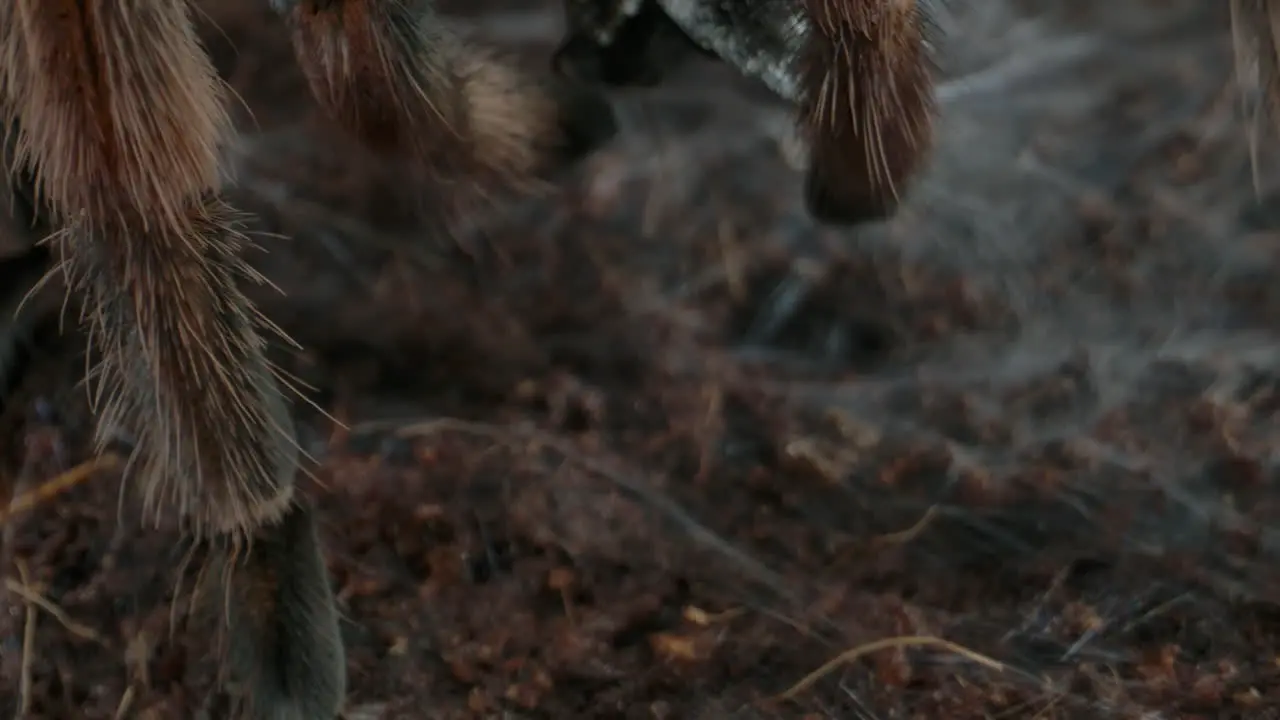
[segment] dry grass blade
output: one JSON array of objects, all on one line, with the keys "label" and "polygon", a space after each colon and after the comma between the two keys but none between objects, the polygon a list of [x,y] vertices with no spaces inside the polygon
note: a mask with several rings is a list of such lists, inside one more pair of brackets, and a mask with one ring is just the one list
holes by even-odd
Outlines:
[{"label": "dry grass blade", "polygon": [[71,619],[62,609],[28,585],[24,572],[22,582],[9,578],[5,578],[5,586],[7,590],[21,597],[28,603],[29,607],[39,608],[59,622],[69,632],[78,637],[100,643],[106,642],[101,635],[92,629]]},{"label": "dry grass blade", "polygon": [[4,523],[16,515],[28,512],[58,495],[88,480],[98,472],[119,469],[122,464],[122,458],[114,453],[107,453],[80,464],[63,473],[48,480],[37,487],[13,497],[7,508],[0,512],[0,523]]},{"label": "dry grass blade", "polygon": [[[31,704],[32,672],[32,649],[35,641],[36,615],[34,604],[28,601],[25,618],[20,675],[20,704],[14,719],[28,716]],[[27,582],[28,574],[25,564],[18,560],[17,568],[23,583]]]},{"label": "dry grass blade", "polygon": [[839,667],[871,653],[886,649],[916,646],[931,646],[950,652],[996,671],[1003,672],[1006,667],[1003,663],[952,642],[932,636],[900,636],[870,642],[845,651],[806,676],[796,684],[774,698],[775,702],[791,700]]},{"label": "dry grass blade", "polygon": [[131,708],[136,694],[134,688],[130,685],[122,695],[116,711],[113,716],[113,720],[121,720],[126,717],[128,712]]},{"label": "dry grass blade", "polygon": [[881,535],[873,539],[872,543],[876,546],[901,545],[912,541],[921,535],[935,519],[938,513],[938,509],[936,505],[928,508],[919,520],[910,527],[900,531]]}]

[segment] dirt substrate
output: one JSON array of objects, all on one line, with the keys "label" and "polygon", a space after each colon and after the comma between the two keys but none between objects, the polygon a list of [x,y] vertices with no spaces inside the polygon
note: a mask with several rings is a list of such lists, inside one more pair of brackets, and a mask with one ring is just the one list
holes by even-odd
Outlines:
[{"label": "dirt substrate", "polygon": [[[942,18],[942,121],[935,163],[893,223],[846,232],[815,228],[800,209],[799,180],[777,152],[785,111],[710,63],[661,89],[617,96],[625,134],[542,199],[515,200],[461,217],[449,238],[410,227],[388,173],[314,115],[282,30],[259,1],[210,0],[204,39],[240,97],[241,138],[230,151],[236,202],[262,219],[260,266],[284,292],[260,291],[263,309],[302,345],[280,358],[310,389],[299,407],[328,558],[346,621],[351,718],[1265,718],[1280,714],[1280,487],[1280,266],[1277,152],[1261,147],[1256,185],[1232,67],[1225,10],[1201,2],[1070,2],[1061,13],[1015,0],[954,4]],[[188,548],[171,529],[147,530],[113,472],[103,472],[4,524],[7,588],[0,623],[0,712],[27,700],[31,718],[219,718],[211,628],[181,620],[196,572],[181,565]],[[87,459],[83,339],[50,326],[36,363],[3,417],[4,492],[27,490]],[[555,8],[479,8],[457,1],[480,34],[542,64],[558,29]],[[876,644],[782,695],[843,652]]]}]

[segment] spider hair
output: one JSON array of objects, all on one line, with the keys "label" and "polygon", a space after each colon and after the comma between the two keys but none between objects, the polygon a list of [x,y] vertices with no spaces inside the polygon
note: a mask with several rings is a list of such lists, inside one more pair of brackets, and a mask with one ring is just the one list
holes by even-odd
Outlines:
[{"label": "spider hair", "polygon": [[[808,148],[804,198],[811,215],[823,223],[848,224],[885,218],[895,212],[915,175],[925,166],[932,149],[935,110],[933,68],[929,55],[933,31],[926,0],[617,0],[610,2],[565,0],[571,34],[555,56],[562,73],[585,75],[613,84],[652,83],[679,59],[680,53],[665,50],[677,44],[676,34],[717,56],[796,106],[798,135]],[[665,24],[652,16],[659,11],[670,21]]]},{"label": "spider hair", "polygon": [[[274,720],[329,720],[338,714],[345,695],[345,659],[336,610],[310,504],[294,492],[299,456],[285,385],[267,357],[268,343],[288,340],[250,302],[243,286],[264,281],[243,258],[250,245],[242,215],[222,198],[220,152],[232,129],[225,108],[228,92],[198,41],[186,0],[11,0],[0,4],[0,119],[15,222],[22,265],[6,264],[5,272],[26,272],[12,288],[35,286],[29,272],[55,262],[81,302],[81,316],[99,358],[90,382],[100,448],[121,435],[133,441],[126,476],[151,521],[176,517],[183,532],[210,545],[220,571],[231,685],[244,691],[243,706],[250,717]],[[299,60],[321,107],[375,150],[400,159],[419,176],[471,177],[479,184],[530,187],[534,177],[569,162],[608,138],[614,131],[612,112],[600,97],[553,78],[534,78],[489,50],[464,42],[444,29],[428,0],[270,0],[291,26]],[[53,259],[42,257],[34,234],[47,234]],[[12,374],[16,361],[0,352],[0,376]]]}]

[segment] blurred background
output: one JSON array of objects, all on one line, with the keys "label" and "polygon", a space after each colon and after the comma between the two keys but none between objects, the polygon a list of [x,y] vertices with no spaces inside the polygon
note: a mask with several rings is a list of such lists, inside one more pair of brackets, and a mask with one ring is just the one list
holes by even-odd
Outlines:
[{"label": "blurred background", "polygon": [[[302,431],[348,642],[352,718],[1075,718],[1276,717],[1280,710],[1280,535],[1280,234],[1280,138],[1254,121],[1236,79],[1226,3],[1165,0],[947,2],[937,9],[940,116],[937,154],[894,220],[844,231],[817,227],[803,213],[800,176],[783,161],[789,109],[724,67],[702,60],[658,89],[615,92],[622,134],[543,196],[480,203],[428,229],[412,223],[394,175],[316,115],[283,28],[260,0],[206,0],[201,36],[236,93],[240,134],[228,151],[232,201],[257,217],[258,265],[276,285],[255,297],[300,347],[278,349],[305,396]],[[22,598],[10,592],[0,619],[0,702],[11,705],[24,672],[34,717],[220,718],[209,626],[181,620],[197,579],[175,531],[144,529],[110,472],[5,523],[5,550],[58,612],[28,626]],[[6,492],[36,485],[88,457],[83,341],[70,324],[49,336],[3,427]],[[543,68],[563,29],[558,2],[454,1],[443,5],[468,32]]]}]

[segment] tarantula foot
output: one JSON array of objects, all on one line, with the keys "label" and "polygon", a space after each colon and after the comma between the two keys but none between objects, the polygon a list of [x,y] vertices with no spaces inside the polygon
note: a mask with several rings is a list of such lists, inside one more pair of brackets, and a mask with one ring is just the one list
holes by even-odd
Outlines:
[{"label": "tarantula foot", "polygon": [[[890,189],[874,187],[867,183],[849,183],[842,173],[823,172],[826,168],[815,167],[808,172],[805,179],[804,194],[806,208],[813,219],[821,223],[831,225],[853,225],[890,219],[896,212],[902,200]],[[820,167],[822,161],[815,158]]]},{"label": "tarantula foot", "polygon": [[237,535],[218,537],[211,562],[221,569],[222,590],[206,599],[226,604],[209,608],[224,614],[228,653],[225,666],[242,692],[248,716],[254,720],[333,720],[338,715],[346,695],[346,665],[338,614],[316,532],[313,510],[305,500],[297,499],[277,522],[260,527],[249,544]]},{"label": "tarantula foot", "polygon": [[931,62],[927,53],[926,32],[928,27],[923,9],[916,2],[846,3],[835,0],[803,0],[811,25],[798,65],[801,91],[800,126],[811,150],[804,200],[814,218],[827,224],[851,224],[887,218],[896,212],[900,199],[928,160],[931,149],[935,106]]}]

